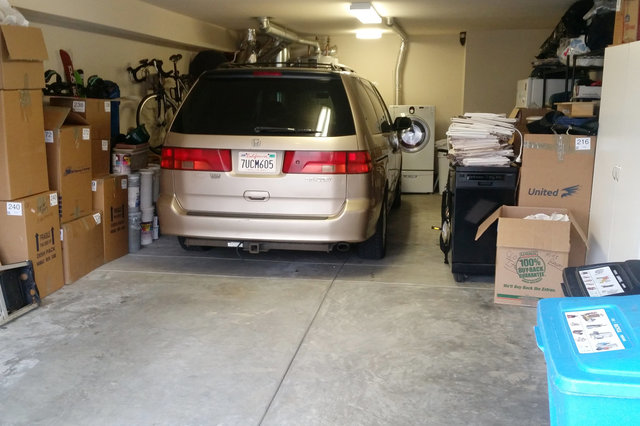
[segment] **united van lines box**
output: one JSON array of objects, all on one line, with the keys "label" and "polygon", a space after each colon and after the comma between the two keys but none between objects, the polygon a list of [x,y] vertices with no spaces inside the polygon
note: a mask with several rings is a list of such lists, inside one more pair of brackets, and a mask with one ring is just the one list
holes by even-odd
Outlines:
[{"label": "united van lines box", "polygon": [[67,222],[84,216],[92,212],[91,175],[91,134],[90,127],[83,118],[71,112],[67,107],[44,106],[45,138],[47,153],[49,183],[50,189],[58,191],[60,199],[60,219],[62,223]]},{"label": "united van lines box", "polygon": [[92,180],[93,202],[93,209],[103,211],[104,262],[106,263],[125,255],[128,253],[128,198],[127,175],[110,175]]},{"label": "united van lines box", "polygon": [[42,33],[40,28],[5,25],[0,25],[0,89],[40,89],[45,87],[43,62],[48,56]]},{"label": "united van lines box", "polygon": [[0,262],[6,264],[24,261],[28,259],[32,261],[36,283],[41,297],[47,296],[60,288],[64,285],[59,219],[58,214],[58,201],[56,192],[49,191],[34,195],[13,201],[0,201]]},{"label": "united van lines box", "polygon": [[[569,209],[584,232],[588,234],[592,184],[596,146],[596,136],[525,134],[518,201],[518,206],[537,207],[556,207]],[[578,266],[584,264],[586,256],[586,247],[571,250],[571,264]]]},{"label": "united van lines box", "polygon": [[106,99],[86,98],[58,97],[50,97],[50,105],[57,106],[63,106],[71,108],[72,112],[82,116],[91,127],[92,133],[92,138],[97,140],[100,139],[111,140],[111,100]]},{"label": "united van lines box", "polygon": [[41,90],[0,90],[0,200],[12,200],[40,193],[48,190],[47,163],[45,145],[42,138],[44,128]]},{"label": "united van lines box", "polygon": [[104,264],[102,212],[97,212],[63,224],[61,233],[64,274],[64,283],[69,285],[98,267]]},{"label": "united van lines box", "polygon": [[[498,221],[494,303],[535,306],[539,298],[554,297],[563,297],[562,284],[562,271],[568,266],[572,266],[569,260],[569,252],[586,244],[586,236],[571,213],[567,209],[532,207],[502,206],[489,216],[478,228],[476,239],[480,237],[493,222]],[[541,213],[549,215],[554,213],[565,214],[569,217],[570,221],[556,221],[524,219],[525,217]]]}]

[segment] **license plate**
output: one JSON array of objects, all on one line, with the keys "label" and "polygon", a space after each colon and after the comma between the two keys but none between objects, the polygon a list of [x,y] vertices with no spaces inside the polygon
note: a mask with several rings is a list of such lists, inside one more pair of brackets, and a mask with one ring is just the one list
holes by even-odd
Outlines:
[{"label": "license plate", "polygon": [[238,167],[238,172],[243,173],[275,174],[278,172],[276,168],[277,161],[277,156],[275,152],[271,152],[249,151],[250,152],[241,151],[238,158],[239,162]]}]

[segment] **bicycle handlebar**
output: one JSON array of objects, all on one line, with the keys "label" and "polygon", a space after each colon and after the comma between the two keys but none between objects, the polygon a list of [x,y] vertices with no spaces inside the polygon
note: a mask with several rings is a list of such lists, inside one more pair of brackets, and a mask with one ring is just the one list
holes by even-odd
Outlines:
[{"label": "bicycle handlebar", "polygon": [[142,82],[146,80],[146,76],[142,78],[138,77],[138,72],[150,66],[154,67],[160,76],[164,78],[173,77],[173,71],[166,72],[162,69],[163,61],[155,58],[150,60],[146,59],[139,60],[140,64],[137,67],[133,68],[131,66],[127,67],[127,71],[132,75],[133,79],[137,82]]}]

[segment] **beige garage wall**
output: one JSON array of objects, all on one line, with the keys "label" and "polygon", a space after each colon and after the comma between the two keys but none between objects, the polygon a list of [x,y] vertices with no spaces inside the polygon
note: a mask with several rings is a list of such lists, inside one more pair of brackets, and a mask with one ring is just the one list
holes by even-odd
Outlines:
[{"label": "beige garage wall", "polygon": [[515,104],[517,80],[528,77],[532,69],[531,62],[539,52],[539,48],[549,35],[552,30],[503,30],[501,31],[482,31],[468,32],[465,68],[464,99],[464,112],[478,112],[509,113]]},{"label": "beige garage wall", "polygon": [[[531,61],[537,53],[539,47],[548,36],[552,30],[511,30],[507,31],[481,31],[468,33],[466,46],[460,46],[458,34],[414,37],[410,38],[406,64],[404,69],[400,103],[436,105],[436,139],[444,138],[451,117],[472,111],[509,113],[515,104],[517,80],[528,76],[531,71]],[[331,37],[332,43],[338,46],[338,57],[340,62],[353,68],[360,74],[375,82],[388,104],[394,103],[394,71],[400,40],[395,34],[386,34],[379,40],[359,40],[352,36]]]}]

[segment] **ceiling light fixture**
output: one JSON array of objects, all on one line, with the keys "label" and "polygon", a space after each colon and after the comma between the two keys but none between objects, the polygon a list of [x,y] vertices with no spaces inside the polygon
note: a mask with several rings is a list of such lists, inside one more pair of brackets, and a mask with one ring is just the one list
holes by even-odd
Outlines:
[{"label": "ceiling light fixture", "polygon": [[382,18],[380,16],[374,8],[372,4],[367,2],[357,2],[355,3],[351,3],[350,8],[350,13],[358,19],[364,24],[378,24],[382,22]]},{"label": "ceiling light fixture", "polygon": [[356,31],[356,38],[361,39],[380,39],[382,36],[382,32],[384,32],[380,29],[369,28],[365,29],[361,29]]}]

